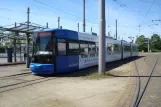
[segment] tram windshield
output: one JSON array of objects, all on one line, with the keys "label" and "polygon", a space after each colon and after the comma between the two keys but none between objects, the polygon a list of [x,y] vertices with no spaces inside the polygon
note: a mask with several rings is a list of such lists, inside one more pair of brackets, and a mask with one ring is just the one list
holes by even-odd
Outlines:
[{"label": "tram windshield", "polygon": [[34,55],[51,55],[53,52],[53,47],[52,43],[53,45],[52,41],[51,36],[38,36],[35,38],[34,45]]}]

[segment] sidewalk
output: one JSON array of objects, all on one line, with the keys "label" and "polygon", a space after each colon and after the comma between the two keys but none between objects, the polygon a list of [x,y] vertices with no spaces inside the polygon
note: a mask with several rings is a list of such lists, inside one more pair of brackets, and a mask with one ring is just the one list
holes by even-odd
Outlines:
[{"label": "sidewalk", "polygon": [[12,62],[0,63],[0,66],[5,66],[14,65],[23,64],[27,63],[24,61],[20,61],[22,62]]}]

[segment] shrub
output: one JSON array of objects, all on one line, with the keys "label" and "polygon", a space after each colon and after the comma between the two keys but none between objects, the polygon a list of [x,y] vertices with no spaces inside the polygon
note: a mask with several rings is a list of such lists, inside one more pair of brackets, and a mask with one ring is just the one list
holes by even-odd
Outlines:
[{"label": "shrub", "polygon": [[5,53],[5,47],[4,46],[0,46],[0,53]]},{"label": "shrub", "polygon": [[152,52],[161,52],[161,50],[157,49],[151,49]]}]

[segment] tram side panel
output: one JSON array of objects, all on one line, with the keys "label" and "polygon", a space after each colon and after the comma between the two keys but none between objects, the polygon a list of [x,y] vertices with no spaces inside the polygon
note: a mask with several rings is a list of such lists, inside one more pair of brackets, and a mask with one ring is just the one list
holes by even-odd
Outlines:
[{"label": "tram side panel", "polygon": [[81,69],[96,65],[98,64],[98,38],[97,36],[84,33],[78,32],[78,38],[80,47],[79,62],[79,69]]},{"label": "tram side panel", "polygon": [[121,58],[121,41],[109,39],[106,39],[106,62],[110,62],[118,60],[122,59]]},{"label": "tram side panel", "polygon": [[64,30],[66,31],[60,30],[59,29],[56,33],[57,40],[57,44],[56,46],[57,50],[56,63],[56,73],[60,73],[74,71],[79,69],[79,57],[78,52],[79,44],[77,43],[78,39],[78,33],[74,31],[70,31]]},{"label": "tram side panel", "polygon": [[123,59],[127,58],[131,56],[131,52],[130,43],[123,41],[122,42],[123,55]]},{"label": "tram side panel", "polygon": [[133,43],[132,46],[132,56],[138,56],[138,49],[137,45]]},{"label": "tram side panel", "polygon": [[56,73],[60,73],[74,71],[79,69],[79,56],[78,55],[74,55],[72,56],[57,56],[56,59]]}]

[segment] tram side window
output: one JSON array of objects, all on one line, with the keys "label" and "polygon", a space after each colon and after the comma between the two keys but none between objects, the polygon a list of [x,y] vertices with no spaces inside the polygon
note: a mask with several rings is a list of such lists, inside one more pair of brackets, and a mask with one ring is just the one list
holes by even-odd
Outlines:
[{"label": "tram side window", "polygon": [[99,50],[99,46],[97,42],[96,44],[96,56],[98,56]]},{"label": "tram side window", "polygon": [[134,53],[135,49],[135,46],[132,46],[132,50]]},{"label": "tram side window", "polygon": [[57,54],[56,53],[55,49],[56,39],[53,39],[53,55]]},{"label": "tram side window", "polygon": [[136,52],[138,52],[138,46],[136,46]]},{"label": "tram side window", "polygon": [[90,57],[94,57],[96,54],[96,47],[95,43],[89,43],[89,55]]},{"label": "tram side window", "polygon": [[137,46],[133,46],[132,49],[134,53],[134,51],[137,52],[138,51]]},{"label": "tram side window", "polygon": [[58,55],[66,55],[66,40],[64,39],[57,39],[58,53]]},{"label": "tram side window", "polygon": [[120,53],[120,45],[116,44],[114,44],[114,53]]},{"label": "tram side window", "polygon": [[113,44],[107,44],[107,49],[108,55],[112,55],[112,54],[114,50],[113,47],[114,49]]},{"label": "tram side window", "polygon": [[125,52],[130,52],[131,49],[130,46],[125,46],[124,48]]},{"label": "tram side window", "polygon": [[131,46],[128,46],[128,52],[131,52]]},{"label": "tram side window", "polygon": [[124,46],[124,51],[127,52],[128,52],[128,47],[126,46]]},{"label": "tram side window", "polygon": [[85,43],[80,43],[80,54],[82,58],[88,57],[88,43],[83,42]]},{"label": "tram side window", "polygon": [[69,54],[72,55],[78,55],[79,53],[79,43],[73,41],[69,41]]}]

